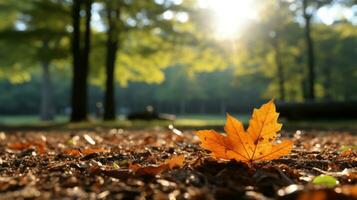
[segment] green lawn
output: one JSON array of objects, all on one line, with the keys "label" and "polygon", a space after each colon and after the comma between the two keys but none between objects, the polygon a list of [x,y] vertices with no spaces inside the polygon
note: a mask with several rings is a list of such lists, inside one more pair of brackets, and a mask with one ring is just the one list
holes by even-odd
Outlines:
[{"label": "green lawn", "polygon": [[[167,126],[171,124],[179,128],[197,129],[202,128],[222,128],[225,122],[225,115],[185,115],[181,116],[177,116],[177,118],[174,122],[164,121],[131,121],[127,120],[122,117],[118,117],[118,120],[109,122],[105,122],[93,119],[88,122],[76,123],[68,123],[68,117],[64,116],[57,116],[53,122],[43,122],[36,116],[0,116],[0,128],[9,128],[13,129],[20,128],[18,129],[45,128],[74,129],[81,129],[101,127],[108,128],[116,127],[131,128],[140,128],[160,126]],[[357,130],[357,120],[318,120],[292,121],[280,120],[284,125],[285,128],[293,130],[300,129],[328,129],[351,130]],[[246,125],[248,124],[250,115],[234,115]]]},{"label": "green lawn", "polygon": [[171,124],[177,127],[186,128],[215,127],[213,126],[222,127],[225,121],[224,116],[214,115],[188,115],[186,116],[178,116],[176,120],[172,122],[170,121],[160,121],[156,120],[152,121],[131,121],[127,120],[123,117],[119,116],[117,120],[115,121],[104,122],[100,120],[91,119],[89,122],[73,123],[68,123],[68,117],[64,116],[56,117],[54,121],[50,122],[45,122],[40,120],[38,116],[0,116],[0,130],[3,129],[42,129],[89,129],[98,127],[109,128],[119,127],[128,128],[142,128],[160,126],[168,126]]},{"label": "green lawn", "polygon": [[41,121],[39,117],[37,116],[32,115],[28,116],[24,115],[25,116],[0,116],[0,124],[5,125],[43,125],[57,123],[64,123],[68,121],[68,117],[64,116],[57,116],[53,122],[47,122]]},{"label": "green lawn", "polygon": [[100,120],[92,119],[88,122],[75,123],[68,123],[69,119],[68,116],[60,116],[56,117],[54,121],[48,122],[41,121],[38,116],[0,116],[0,126],[16,128],[17,127],[44,127],[42,128],[51,127],[61,127],[73,129],[80,128],[88,128],[100,126],[103,127],[137,127],[139,128],[144,127],[163,126],[167,126],[171,124],[175,126],[188,127],[218,126],[223,125],[225,120],[224,116],[212,115],[189,115],[185,116],[178,116],[176,120],[172,122],[168,121],[160,121],[156,120],[152,121],[131,121],[127,120],[123,117],[119,116],[117,120],[115,121],[104,122]]}]

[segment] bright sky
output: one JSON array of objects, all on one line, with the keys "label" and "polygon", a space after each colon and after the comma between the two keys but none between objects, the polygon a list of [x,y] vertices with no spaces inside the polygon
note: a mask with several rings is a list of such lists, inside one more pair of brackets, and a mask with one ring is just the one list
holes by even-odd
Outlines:
[{"label": "bright sky", "polygon": [[[259,12],[256,5],[254,5],[253,0],[198,0],[198,4],[200,7],[207,8],[213,10],[215,17],[215,21],[213,22],[217,31],[216,34],[219,38],[233,38],[239,36],[239,31],[243,29],[247,22],[251,19],[258,18]],[[341,19],[347,19],[353,23],[357,25],[357,4],[351,8],[347,8],[337,4],[332,6],[322,8],[318,10],[317,15],[317,20],[328,25],[332,25],[334,21]]]},{"label": "bright sky", "polygon": [[347,8],[340,5],[336,5],[332,7],[324,7],[318,10],[317,15],[320,21],[325,24],[330,25],[337,19],[341,19],[345,18],[352,22],[353,24],[357,25],[357,5],[355,5],[351,8]]},{"label": "bright sky", "polygon": [[[214,16],[214,25],[216,28],[216,35],[221,38],[233,38],[239,36],[239,33],[250,20],[258,17],[258,10],[253,2],[255,0],[197,0],[200,7],[212,9]],[[318,20],[330,26],[336,19],[346,18],[356,25],[357,25],[357,4],[351,8],[343,7],[339,5],[335,5],[333,6],[320,8],[317,14]],[[102,8],[101,4],[95,3],[93,4],[92,19],[92,26],[99,31],[105,31],[105,27],[99,14],[99,12]],[[163,13],[163,18],[168,19],[176,18],[176,19],[183,22],[187,21],[189,17],[187,13],[175,13],[169,10]],[[15,26],[20,30],[26,29],[25,24],[19,22]],[[183,0],[170,0],[175,4],[181,4]],[[158,3],[164,3],[166,0],[154,0]]]},{"label": "bright sky", "polygon": [[216,35],[222,38],[231,38],[237,36],[241,28],[243,28],[248,21],[257,17],[258,14],[253,1],[249,0],[199,0],[198,3],[200,7],[205,7],[210,9],[213,11],[215,20],[214,23],[217,31]]}]

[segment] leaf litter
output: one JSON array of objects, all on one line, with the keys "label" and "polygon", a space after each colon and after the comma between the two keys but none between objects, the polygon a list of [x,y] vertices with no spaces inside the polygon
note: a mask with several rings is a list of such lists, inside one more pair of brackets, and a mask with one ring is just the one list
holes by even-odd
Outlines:
[{"label": "leaf litter", "polygon": [[[277,158],[273,160],[255,162],[251,164],[235,159],[217,159],[211,156],[211,152],[200,147],[200,141],[193,131],[187,130],[178,135],[172,131],[173,127],[137,130],[125,130],[119,129],[70,132],[63,131],[35,132],[31,131],[23,132],[7,132],[2,134],[5,139],[0,141],[0,199],[159,199],[290,199],[297,199],[301,200],[312,199],[357,199],[357,193],[357,159],[354,153],[342,157],[339,149],[343,146],[354,146],[357,139],[356,134],[350,132],[314,131],[281,132],[285,138],[294,142],[294,147],[289,154]],[[314,184],[311,180],[321,175],[331,176],[338,181],[337,185],[331,188]],[[84,134],[89,136],[95,143],[86,141]],[[38,146],[42,147],[43,153],[38,153]]]}]

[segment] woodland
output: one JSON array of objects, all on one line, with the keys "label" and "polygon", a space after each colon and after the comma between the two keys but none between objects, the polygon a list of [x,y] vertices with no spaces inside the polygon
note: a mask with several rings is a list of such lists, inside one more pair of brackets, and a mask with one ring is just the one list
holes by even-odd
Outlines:
[{"label": "woodland", "polygon": [[0,199],[84,199],[223,200],[245,199],[268,200],[357,200],[357,30],[357,2],[352,0],[103,0],[0,0]]}]

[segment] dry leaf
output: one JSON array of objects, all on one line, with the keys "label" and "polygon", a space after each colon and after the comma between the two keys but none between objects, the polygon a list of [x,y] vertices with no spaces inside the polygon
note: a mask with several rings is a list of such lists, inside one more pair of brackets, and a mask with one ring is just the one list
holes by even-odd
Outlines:
[{"label": "dry leaf", "polygon": [[166,161],[166,165],[167,163],[169,167],[169,169],[172,169],[176,167],[180,168],[181,167],[184,165],[185,157],[182,155],[178,155],[180,156],[174,156],[170,159]]},{"label": "dry leaf", "polygon": [[109,150],[102,148],[90,148],[82,150],[81,149],[81,153],[85,155],[87,155],[95,153],[104,153],[109,152]]},{"label": "dry leaf", "polygon": [[185,159],[183,155],[178,155],[180,156],[174,156],[167,160],[163,163],[158,165],[146,166],[142,166],[139,164],[129,164],[129,169],[139,175],[155,175],[160,173],[165,170],[170,169],[172,169],[176,167],[182,167],[184,164]]},{"label": "dry leaf", "polygon": [[46,153],[45,147],[45,143],[41,142],[31,141],[33,142],[20,142],[8,144],[8,148],[14,150],[20,150],[20,151],[31,148],[35,148],[37,153],[42,155],[42,154]]},{"label": "dry leaf", "polygon": [[247,131],[245,131],[242,123],[228,114],[227,115],[227,121],[225,126],[226,136],[218,133],[212,130],[204,130],[196,132],[196,134],[199,138],[201,142],[201,147],[210,151],[211,151],[211,155],[217,159],[224,159],[228,160],[232,159],[249,163],[259,161],[265,161],[270,160],[289,154],[292,148],[293,142],[288,140],[283,141],[278,144],[273,144],[277,136],[277,132],[281,129],[282,125],[277,122],[278,116],[279,115],[276,111],[274,102],[272,100],[265,104],[258,109],[254,109]]},{"label": "dry leaf", "polygon": [[20,142],[18,143],[14,143],[8,144],[8,148],[14,150],[22,150],[30,148],[32,145],[30,143],[24,142]]},{"label": "dry leaf", "polygon": [[64,149],[64,154],[65,154],[76,157],[81,155],[81,152],[79,150],[75,149],[66,149],[65,151]]},{"label": "dry leaf", "polygon": [[357,156],[356,152],[352,149],[351,148],[349,149],[345,151],[344,151],[341,153],[340,154],[341,157],[353,157]]},{"label": "dry leaf", "polygon": [[164,163],[164,164],[157,165],[151,166],[142,166],[139,164],[129,164],[129,169],[139,175],[155,175],[160,173],[166,169],[168,169],[168,165]]},{"label": "dry leaf", "polygon": [[95,153],[104,153],[109,152],[109,150],[101,148],[88,148],[86,149],[81,150],[75,149],[66,149],[63,153],[71,156],[75,156],[76,157],[82,155],[87,155]]}]

